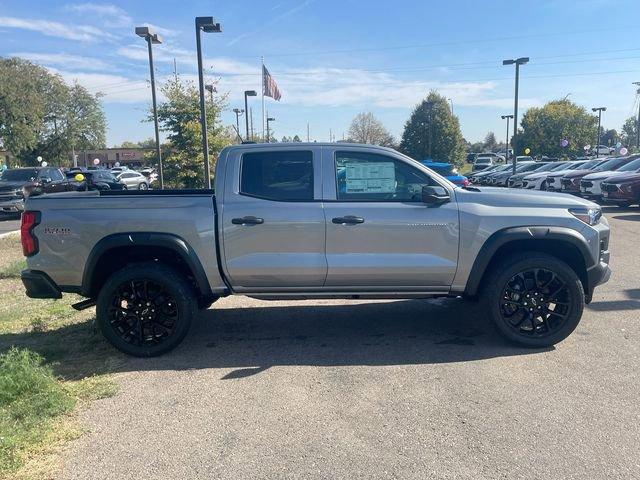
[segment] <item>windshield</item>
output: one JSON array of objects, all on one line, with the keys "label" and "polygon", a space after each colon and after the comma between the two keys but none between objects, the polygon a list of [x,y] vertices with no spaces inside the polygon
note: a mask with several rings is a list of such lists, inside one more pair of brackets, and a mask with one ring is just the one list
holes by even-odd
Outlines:
[{"label": "windshield", "polygon": [[597,160],[592,160],[587,162],[583,164],[580,168],[586,170],[592,169],[598,165],[604,162],[604,160],[602,159],[595,159]]},{"label": "windshield", "polygon": [[599,171],[615,170],[618,166],[623,164],[628,161],[627,160],[626,158],[616,158],[606,161],[597,167],[596,170]]},{"label": "windshield", "polygon": [[566,163],[568,162],[560,162],[557,164],[553,163],[552,166],[552,168],[548,171],[555,171],[564,170],[568,168],[570,166]]},{"label": "windshield", "polygon": [[536,170],[537,171],[540,167],[540,165],[536,163],[526,163],[516,168],[516,172],[527,172]]},{"label": "windshield", "polygon": [[11,170],[5,170],[0,176],[0,180],[6,181],[27,182],[35,180],[37,177],[37,170],[33,169],[15,169]]},{"label": "windshield", "polygon": [[558,163],[556,162],[552,162],[543,165],[533,171],[538,172],[545,172],[552,171],[562,166],[562,162]]},{"label": "windshield", "polygon": [[638,158],[625,165],[619,169],[617,170],[620,172],[634,172],[640,169],[640,158]]}]

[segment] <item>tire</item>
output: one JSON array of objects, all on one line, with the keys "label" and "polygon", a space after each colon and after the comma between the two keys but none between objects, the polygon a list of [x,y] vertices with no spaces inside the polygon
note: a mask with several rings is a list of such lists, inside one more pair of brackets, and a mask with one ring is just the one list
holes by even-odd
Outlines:
[{"label": "tire", "polygon": [[197,310],[197,301],[192,288],[180,273],[164,265],[153,263],[141,263],[128,266],[116,272],[105,282],[98,295],[96,307],[97,323],[104,336],[111,344],[124,353],[138,357],[153,357],[167,352],[179,345],[188,332]]},{"label": "tire", "polygon": [[146,183],[143,182],[138,185],[138,190],[148,190],[148,188],[149,188],[147,183]]},{"label": "tire", "polygon": [[546,181],[543,181],[540,187],[541,192],[542,191],[546,191],[547,190]]},{"label": "tire", "polygon": [[[508,340],[522,346],[534,348],[550,347],[562,341],[570,335],[579,323],[585,306],[585,294],[583,286],[577,274],[569,265],[553,256],[537,252],[523,252],[509,256],[493,267],[485,281],[484,295],[485,307],[499,332]],[[531,272],[535,272],[536,282],[532,281]]]}]

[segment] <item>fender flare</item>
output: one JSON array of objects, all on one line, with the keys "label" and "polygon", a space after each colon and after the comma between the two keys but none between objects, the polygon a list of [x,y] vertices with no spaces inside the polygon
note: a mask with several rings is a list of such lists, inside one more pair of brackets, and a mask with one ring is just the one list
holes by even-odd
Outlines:
[{"label": "fender flare", "polygon": [[205,271],[196,253],[186,241],[179,236],[166,233],[144,232],[127,232],[123,233],[112,234],[102,238],[92,249],[85,263],[82,280],[81,295],[92,298],[96,292],[92,292],[91,286],[94,278],[95,267],[102,256],[109,251],[115,248],[131,246],[132,247],[160,247],[169,249],[179,255],[191,271],[202,295],[209,297],[213,296]]},{"label": "fender flare", "polygon": [[592,256],[588,243],[580,233],[570,228],[555,226],[536,226],[534,227],[511,227],[496,231],[486,240],[475,259],[465,290],[465,295],[472,296],[477,294],[483,277],[490,263],[498,249],[511,242],[522,240],[534,240],[545,241],[550,240],[566,242],[577,248],[583,258],[587,272],[596,264]]}]

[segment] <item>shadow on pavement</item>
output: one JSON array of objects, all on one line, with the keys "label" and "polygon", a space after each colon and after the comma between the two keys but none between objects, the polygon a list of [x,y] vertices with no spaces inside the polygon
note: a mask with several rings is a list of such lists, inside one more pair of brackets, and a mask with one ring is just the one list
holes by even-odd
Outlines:
[{"label": "shadow on pavement", "polygon": [[624,296],[628,297],[628,299],[622,300],[600,301],[594,302],[588,305],[588,309],[596,311],[606,311],[629,310],[636,310],[640,309],[640,289],[626,289],[622,291]]},{"label": "shadow on pavement", "polygon": [[633,221],[640,221],[640,214],[636,214],[632,215],[618,215],[611,217],[618,220]]},{"label": "shadow on pavement", "polygon": [[213,308],[201,313],[184,342],[174,351],[158,358],[136,359],[119,353],[105,342],[89,321],[49,332],[0,335],[0,350],[14,344],[34,349],[53,362],[56,373],[67,378],[76,378],[98,373],[153,370],[185,370],[209,368],[235,368],[223,379],[238,379],[257,374],[272,366],[283,365],[339,366],[356,365],[375,366],[464,362],[506,356],[540,353],[551,349],[525,349],[510,345],[497,334],[485,318],[478,304],[460,299],[438,299],[344,304],[340,305],[304,304],[282,306],[265,302],[245,308]]}]

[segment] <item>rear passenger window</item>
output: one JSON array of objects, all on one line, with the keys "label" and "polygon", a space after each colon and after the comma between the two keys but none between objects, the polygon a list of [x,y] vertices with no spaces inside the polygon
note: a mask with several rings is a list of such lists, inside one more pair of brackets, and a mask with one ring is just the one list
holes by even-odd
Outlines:
[{"label": "rear passenger window", "polygon": [[240,190],[240,194],[276,201],[313,201],[313,157],[311,151],[276,151],[268,152],[245,153],[242,157]]}]

